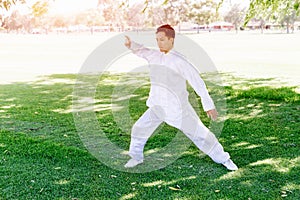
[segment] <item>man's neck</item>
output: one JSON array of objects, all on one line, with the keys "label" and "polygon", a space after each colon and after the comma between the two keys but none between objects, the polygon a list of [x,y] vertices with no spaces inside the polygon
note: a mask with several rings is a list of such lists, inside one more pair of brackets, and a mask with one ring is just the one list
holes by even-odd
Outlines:
[{"label": "man's neck", "polygon": [[171,50],[161,50],[162,53],[167,54],[173,49],[169,49]]}]

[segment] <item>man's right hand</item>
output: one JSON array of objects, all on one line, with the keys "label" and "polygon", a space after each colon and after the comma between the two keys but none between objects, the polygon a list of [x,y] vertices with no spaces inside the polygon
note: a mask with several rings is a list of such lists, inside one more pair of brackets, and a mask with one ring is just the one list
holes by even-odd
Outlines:
[{"label": "man's right hand", "polygon": [[124,45],[128,48],[132,47],[131,46],[131,39],[127,36],[125,34],[125,41]]}]

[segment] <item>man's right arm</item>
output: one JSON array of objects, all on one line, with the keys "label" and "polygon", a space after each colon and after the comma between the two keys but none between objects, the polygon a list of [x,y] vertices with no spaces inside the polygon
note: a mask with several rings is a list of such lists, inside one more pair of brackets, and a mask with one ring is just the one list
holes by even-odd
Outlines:
[{"label": "man's right arm", "polygon": [[149,57],[156,51],[145,47],[144,46],[133,41],[131,41],[130,37],[129,37],[125,35],[125,41],[124,45],[129,49],[135,54],[140,57],[141,57],[149,61]]}]

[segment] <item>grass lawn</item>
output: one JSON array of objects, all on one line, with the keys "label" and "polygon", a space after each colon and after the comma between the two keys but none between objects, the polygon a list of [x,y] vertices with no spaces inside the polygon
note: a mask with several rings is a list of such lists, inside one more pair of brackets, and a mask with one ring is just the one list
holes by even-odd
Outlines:
[{"label": "grass lawn", "polygon": [[[272,79],[244,79],[233,77],[229,74],[223,74],[226,84],[225,91],[227,110],[227,116],[219,140],[240,168],[237,172],[231,172],[202,155],[192,144],[179,159],[162,169],[146,173],[130,173],[109,168],[89,153],[83,144],[77,132],[72,113],[72,96],[76,75],[52,75],[35,82],[25,82],[0,85],[0,199],[74,199],[118,199],[122,200],[131,199],[206,199],[244,199],[248,200],[265,199],[300,199],[300,140],[299,114],[300,108],[300,94],[292,87],[275,87]],[[130,136],[129,131],[121,131],[115,122],[113,114],[109,107],[110,101],[114,88],[114,80],[118,79],[122,74],[101,76],[95,97],[97,108],[96,114],[99,125],[109,139],[120,147],[127,150],[129,146]],[[130,116],[136,120],[146,109],[145,102],[149,88],[147,84],[135,91],[129,102]],[[169,142],[177,131],[165,124],[150,140],[145,149],[161,148]],[[201,117],[206,125],[210,125],[208,120],[202,112]],[[217,93],[213,87],[209,87],[211,94]]]}]

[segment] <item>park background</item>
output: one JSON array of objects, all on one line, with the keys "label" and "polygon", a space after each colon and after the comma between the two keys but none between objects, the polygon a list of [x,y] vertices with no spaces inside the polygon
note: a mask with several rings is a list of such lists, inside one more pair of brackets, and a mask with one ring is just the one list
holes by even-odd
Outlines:
[{"label": "park background", "polygon": [[[299,169],[299,76],[300,56],[299,2],[286,0],[276,1],[170,1],[79,1],[58,0],[54,1],[1,1],[0,66],[0,135],[1,164],[0,199],[300,199]],[[229,172],[215,165],[207,158],[199,157],[199,153],[193,146],[179,159],[173,164],[163,169],[149,173],[137,174],[116,171],[107,167],[88,153],[78,136],[71,111],[72,103],[72,94],[77,74],[84,62],[93,50],[109,39],[128,31],[136,34],[155,31],[155,27],[165,22],[174,25],[178,34],[183,34],[197,43],[207,52],[221,75],[226,93],[228,112],[220,140],[235,159],[240,168],[237,172]],[[125,149],[129,146],[129,133],[120,133],[110,113],[107,101],[99,101],[96,106],[104,109],[97,110],[98,122],[106,131],[110,139]],[[105,83],[115,80],[124,75],[124,70],[142,64],[133,56],[127,56],[120,62],[116,62],[112,68],[112,73],[103,76]],[[174,130],[167,127],[164,135],[157,134],[152,139],[153,145],[147,149],[163,147],[173,136]],[[133,98],[132,102],[138,109],[130,108],[134,119],[143,113],[144,103],[143,98]],[[101,85],[101,80],[98,87],[106,96],[96,95],[99,100],[109,98],[113,85]],[[147,97],[147,88],[143,88],[136,93],[140,97]],[[210,80],[203,74],[205,80]],[[210,122],[204,119],[205,124]]]}]

